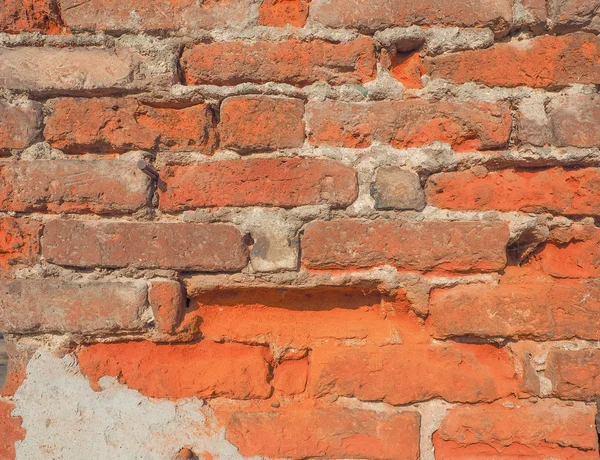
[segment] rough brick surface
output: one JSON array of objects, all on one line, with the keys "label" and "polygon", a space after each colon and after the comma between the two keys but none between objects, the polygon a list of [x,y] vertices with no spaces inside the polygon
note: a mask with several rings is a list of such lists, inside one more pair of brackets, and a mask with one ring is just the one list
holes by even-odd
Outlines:
[{"label": "rough brick surface", "polygon": [[259,11],[259,23],[266,26],[283,27],[289,24],[290,26],[301,27],[305,25],[309,10],[310,0],[265,0],[261,5]]},{"label": "rough brick surface", "polygon": [[[470,51],[431,58],[426,61],[427,73],[434,78],[443,78],[456,83],[476,82],[489,86],[511,87],[526,86],[537,88],[555,88],[577,83],[584,84],[597,84],[600,80],[600,70],[597,65],[600,55],[596,35],[579,33],[565,36],[547,36],[535,38],[528,41],[497,44],[489,49]],[[497,72],[500,67],[503,72]]]},{"label": "rough brick surface", "polygon": [[600,394],[600,350],[595,349],[574,351],[564,350],[552,350],[548,356],[545,374],[552,384],[552,394],[560,398],[569,399],[587,400],[590,401],[595,400]]},{"label": "rough brick surface", "polygon": [[58,11],[52,0],[5,0],[0,7],[0,31],[9,33],[32,32],[59,33],[61,29],[61,23]]},{"label": "rough brick surface", "polygon": [[223,206],[275,206],[287,208],[296,206],[320,204],[329,204],[335,207],[344,207],[350,205],[357,196],[357,180],[355,171],[335,161],[304,158],[285,159],[280,157],[271,159],[261,159],[222,161],[196,165],[167,167],[161,174],[168,187],[166,192],[160,193],[160,207],[167,211],[174,211],[193,208]]},{"label": "rough brick surface", "polygon": [[593,226],[587,228],[583,228],[575,233],[569,241],[551,242],[547,243],[543,248],[535,257],[540,263],[541,268],[548,274],[555,277],[564,278],[596,278],[600,277],[600,253],[598,250],[600,243],[600,230]]},{"label": "rough brick surface", "polygon": [[214,150],[216,141],[213,115],[206,105],[202,104],[179,109],[162,108],[145,105],[134,99],[103,98],[97,99],[58,99],[53,106],[53,112],[47,121],[44,133],[45,139],[54,147],[70,153],[107,152],[124,152],[137,149],[152,150],[158,147],[167,150],[175,150],[198,151],[209,154]]},{"label": "rough brick surface", "polygon": [[440,208],[459,210],[483,210],[516,211],[573,215],[598,215],[600,211],[600,202],[597,198],[600,190],[600,170],[596,168],[587,168],[576,170],[567,170],[558,168],[536,171],[524,171],[512,170],[490,171],[476,169],[457,172],[435,174],[430,177],[426,185],[427,203]]},{"label": "rough brick surface", "polygon": [[400,209],[398,210],[413,209],[419,211],[425,207],[425,199],[423,189],[421,188],[419,175],[409,170],[393,166],[379,169],[371,189],[371,194],[375,200],[375,205],[377,209]]},{"label": "rough brick surface", "polygon": [[1,278],[15,268],[22,266],[33,265],[37,259],[39,252],[39,239],[42,226],[40,222],[24,218],[2,217],[0,220],[0,278]]},{"label": "rough brick surface", "polygon": [[295,458],[321,457],[334,458],[364,458],[380,459],[395,458],[401,460],[415,460],[419,458],[419,415],[413,412],[405,412],[390,414],[364,410],[353,410],[335,407],[331,407],[259,412],[238,412],[230,414],[227,418],[227,438],[239,447],[241,454],[250,457],[260,455],[270,458],[290,457]]},{"label": "rough brick surface", "polygon": [[56,220],[47,223],[44,230],[43,249],[44,257],[50,262],[62,265],[81,267],[121,267],[132,266],[144,268],[167,268],[188,271],[239,271],[246,265],[248,257],[247,247],[243,244],[241,232],[233,226],[220,224],[152,223],[85,222]]},{"label": "rough brick surface", "polygon": [[433,438],[437,458],[452,459],[522,458],[595,459],[597,455],[597,437],[594,426],[595,409],[581,405],[570,406],[552,401],[540,401],[534,404],[524,401],[499,401],[489,405],[480,405],[458,406],[451,409]]},{"label": "rough brick surface", "polygon": [[302,100],[255,96],[253,97],[236,97],[226,99],[221,106],[220,119],[221,119],[220,132],[222,146],[242,153],[247,153],[261,151],[268,151],[287,148],[300,147],[304,141],[304,125],[303,121],[304,105]]},{"label": "rough brick surface", "polygon": [[323,80],[335,85],[347,83],[360,83],[372,80],[375,76],[375,62],[373,41],[367,38],[360,38],[349,42],[337,44],[319,40],[307,41],[287,40],[276,42],[245,43],[239,42],[222,42],[207,44],[199,44],[183,51],[182,62],[186,82],[190,85],[210,84],[233,85],[246,82],[261,83],[272,81],[302,86]]},{"label": "rough brick surface", "polygon": [[502,148],[507,144],[511,127],[511,117],[507,106],[500,104],[484,103],[470,104],[451,102],[403,101],[364,103],[358,104],[332,101],[307,104],[307,115],[310,142],[316,145],[326,145],[359,148],[367,147],[374,142],[388,143],[397,148],[404,148],[427,145],[437,141],[449,143],[457,150],[481,150]]},{"label": "rough brick surface", "polygon": [[11,149],[23,149],[28,147],[38,140],[42,130],[42,105],[34,102],[24,102],[13,104],[0,100],[0,116],[2,120],[0,127],[0,154]]},{"label": "rough brick surface", "polygon": [[[188,327],[199,327],[203,336],[219,342],[227,338],[246,343],[262,343],[279,350],[292,349],[308,349],[312,343],[330,339],[363,340],[379,344],[392,343],[403,334],[401,321],[387,315],[388,311],[407,311],[409,303],[401,293],[394,298],[386,298],[374,289],[332,287],[311,290],[295,289],[282,289],[275,291],[263,288],[219,290],[204,292],[194,297],[194,311],[190,312],[186,320]],[[200,318],[201,322],[195,326],[196,318]]]},{"label": "rough brick surface", "polygon": [[91,48],[74,48],[70,49],[45,47],[19,47],[17,48],[0,48],[0,82],[4,88],[20,92],[27,92],[32,94],[49,95],[107,94],[170,84],[173,78],[172,69],[153,69],[156,73],[149,69],[145,72],[139,72],[148,58],[131,49],[118,47],[114,50]]},{"label": "rough brick surface", "polygon": [[512,21],[512,3],[506,0],[486,0],[478,1],[468,6],[461,2],[445,2],[438,0],[428,0],[421,2],[413,2],[409,0],[393,0],[389,1],[381,0],[372,1],[362,0],[354,0],[349,4],[341,0],[313,0],[311,4],[311,17],[317,22],[332,27],[349,27],[364,30],[374,30],[392,26],[408,26],[416,24],[460,26],[472,27],[477,26],[489,26],[498,32],[505,31]]},{"label": "rough brick surface", "polygon": [[0,458],[7,459],[9,460],[15,458],[15,442],[22,440],[25,436],[26,432],[21,426],[21,421],[19,418],[11,416],[11,412],[14,408],[14,404],[10,403],[11,402],[0,401]]},{"label": "rough brick surface", "polygon": [[149,179],[140,171],[136,169],[134,162],[120,161],[79,161],[63,160],[43,161],[0,161],[0,211],[32,212],[37,211],[80,213],[92,212],[102,214],[108,213],[133,212],[148,204]]},{"label": "rough brick surface", "polygon": [[439,398],[455,402],[491,401],[514,393],[518,384],[514,366],[506,350],[489,345],[407,343],[402,345],[374,346],[361,346],[326,345],[312,349],[311,357],[310,392],[318,398],[327,395],[352,397],[367,401],[381,401],[396,405]]},{"label": "rough brick surface", "polygon": [[311,268],[326,269],[344,269],[368,267],[386,264],[391,264],[399,268],[427,271],[435,269],[460,272],[501,270],[506,264],[506,255],[505,250],[509,235],[506,225],[501,223],[457,222],[450,223],[430,222],[413,223],[396,221],[386,221],[341,220],[328,222],[317,222],[309,224],[305,230],[302,240],[302,253],[304,265]]},{"label": "rough brick surface", "polygon": [[251,13],[251,1],[247,0],[239,1],[228,0],[216,2],[205,2],[199,3],[194,0],[179,0],[175,2],[166,2],[159,0],[151,0],[146,2],[125,4],[117,0],[93,0],[82,3],[76,0],[58,0],[63,12],[62,17],[70,28],[77,30],[102,30],[119,32],[158,31],[186,28],[195,29],[206,29],[230,27],[239,27],[247,22],[246,16]]},{"label": "rough brick surface", "polygon": [[[98,389],[98,379],[104,376],[118,377],[119,381],[150,397],[175,399],[194,397],[205,398],[223,396],[235,399],[268,398],[272,388],[267,381],[270,356],[264,347],[229,343],[225,344],[203,341],[196,344],[159,345],[145,341],[110,344],[99,344],[83,348],[77,356],[82,370],[90,379],[93,386]],[[174,374],[179,375],[177,379],[164,378]],[[187,369],[185,373],[179,372],[183,368]]]},{"label": "rough brick surface", "polygon": [[481,284],[459,286],[447,289],[434,290],[431,294],[430,307],[430,320],[437,337],[467,336],[484,337],[515,337],[552,340],[578,338],[599,340],[600,286],[592,282],[568,281],[553,281],[530,275],[521,279],[503,282],[493,287]]},{"label": "rough brick surface", "polygon": [[185,289],[179,282],[167,280],[150,281],[148,293],[148,299],[153,311],[156,327],[162,332],[169,333],[173,333],[183,318],[185,311],[187,301]]},{"label": "rough brick surface", "polygon": [[93,333],[126,330],[139,330],[146,327],[141,317],[147,303],[147,287],[145,282],[73,282],[52,279],[38,280],[0,280],[0,331],[11,333],[31,333],[44,332],[89,334]]}]

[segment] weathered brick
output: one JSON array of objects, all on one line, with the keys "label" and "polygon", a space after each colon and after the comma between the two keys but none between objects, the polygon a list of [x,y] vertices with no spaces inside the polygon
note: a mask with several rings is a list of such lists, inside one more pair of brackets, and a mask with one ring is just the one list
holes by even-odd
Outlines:
[{"label": "weathered brick", "polygon": [[388,143],[397,148],[406,148],[427,145],[437,141],[449,143],[455,150],[487,150],[505,147],[509,139],[511,127],[511,117],[509,108],[505,104],[479,102],[475,103],[436,101],[409,100],[407,101],[384,101],[365,103],[354,103],[335,101],[311,102],[306,107],[309,138],[312,144],[359,148],[369,147],[373,142]]},{"label": "weathered brick", "polygon": [[164,150],[181,150],[198,151],[210,155],[216,147],[216,137],[214,116],[208,107],[203,104],[179,109],[152,107],[133,99],[102,98],[96,99],[68,98],[57,100],[51,104],[52,113],[47,121],[44,133],[46,140],[54,147],[63,150],[67,153],[81,153],[124,152],[137,149],[151,150],[157,148]]},{"label": "weathered brick", "polygon": [[408,209],[421,210],[425,207],[425,196],[420,184],[420,180],[418,175],[412,171],[398,167],[393,166],[389,167],[383,167],[378,169],[375,181],[371,188],[371,194],[375,200],[375,205],[377,209],[395,209],[404,210]]},{"label": "weathered brick", "polygon": [[550,120],[550,130],[554,137],[553,141],[554,145],[561,146],[592,147],[600,146],[600,134],[597,129],[600,119],[600,98],[596,95],[571,95],[567,96],[561,96],[551,100],[547,107],[548,116]]},{"label": "weathered brick", "polygon": [[248,258],[248,251],[240,231],[231,225],[220,224],[168,223],[144,223],[101,221],[54,220],[45,225],[43,238],[42,253],[47,261],[61,265],[81,267],[121,267],[132,266],[142,268],[162,268],[191,271],[238,271],[246,266]]},{"label": "weathered brick", "polygon": [[288,360],[281,363],[274,369],[272,384],[275,390],[276,391],[282,394],[291,395],[303,393],[306,387],[308,376],[309,363],[307,358],[304,359]]},{"label": "weathered brick", "polygon": [[375,67],[374,46],[371,39],[364,37],[344,43],[331,43],[320,40],[300,41],[293,39],[275,42],[258,42],[254,43],[232,42],[219,42],[204,44],[198,44],[184,51],[181,61],[187,84],[192,85],[212,84],[219,85],[234,85],[246,82],[259,83],[276,82],[287,83],[302,86],[323,80],[335,85],[367,82],[375,78]]},{"label": "weathered brick", "polygon": [[594,34],[578,33],[564,36],[545,36],[522,41],[515,41],[508,43],[499,43],[487,49],[468,51],[429,58],[425,61],[427,72],[434,78],[442,78],[457,83],[475,82],[491,86],[510,87],[523,86],[553,89],[577,83],[582,84],[600,84],[600,69],[597,64],[600,54],[598,47],[598,39]]},{"label": "weathered brick", "polygon": [[310,9],[310,17],[315,21],[327,26],[337,28],[349,27],[365,31],[371,31],[392,26],[432,25],[474,27],[489,27],[499,34],[506,34],[512,22],[512,2],[505,0],[481,0],[467,5],[463,2],[455,1],[429,0],[418,2],[407,0],[355,0],[350,4],[342,0],[313,0]]},{"label": "weathered brick", "polygon": [[220,0],[216,2],[199,2],[195,0],[179,0],[175,1],[151,0],[124,3],[118,0],[91,0],[84,2],[77,0],[58,0],[62,10],[62,16],[64,20],[71,29],[77,31],[88,31],[103,30],[117,32],[148,32],[168,30],[180,30],[236,28],[246,26],[252,17],[253,9],[252,0]]},{"label": "weathered brick", "polygon": [[38,280],[0,280],[0,330],[6,333],[29,333],[36,332],[77,333],[86,334],[104,332],[142,329],[146,327],[141,316],[147,305],[147,284],[142,282],[72,282],[55,279],[42,279]]},{"label": "weathered brick", "polygon": [[309,6],[310,0],[264,0],[259,9],[259,24],[267,26],[282,27],[289,25],[296,27],[302,27],[305,25],[309,10]]},{"label": "weathered brick", "polygon": [[518,458],[555,459],[598,459],[598,445],[594,421],[595,409],[582,404],[568,405],[551,400],[541,400],[535,403],[519,400],[453,407],[449,410],[440,427],[433,435],[436,458],[453,460],[476,459],[514,459]]},{"label": "weathered brick", "polygon": [[12,417],[11,413],[15,406],[13,403],[0,400],[0,458],[10,460],[14,459],[16,454],[15,449],[15,443],[25,438],[26,432],[21,426],[22,419],[18,417]]},{"label": "weathered brick", "polygon": [[586,168],[578,170],[568,170],[557,168],[535,171],[502,170],[489,172],[476,168],[470,170],[435,174],[430,177],[426,185],[425,190],[428,204],[441,208],[459,210],[487,210],[532,212],[571,215],[600,215],[600,201],[597,196],[600,191],[600,168]]},{"label": "weathered brick", "polygon": [[577,30],[586,26],[591,23],[592,27],[596,25],[597,21],[597,13],[600,3],[598,0],[549,0],[547,7],[549,14],[550,24],[553,31],[558,31],[562,32],[567,31]]},{"label": "weathered brick", "polygon": [[11,149],[23,149],[28,147],[37,141],[40,136],[42,129],[42,119],[43,121],[42,105],[36,102],[28,101],[19,101],[15,103],[10,103],[6,101],[0,100],[0,119],[2,119],[0,126],[0,154]]},{"label": "weathered brick", "polygon": [[433,289],[430,298],[430,312],[429,321],[436,337],[472,336],[481,337],[515,337],[539,339],[567,339],[578,338],[596,340],[600,339],[600,284],[575,281],[556,281],[533,275],[504,281],[497,285],[479,284],[466,285],[445,289]]},{"label": "weathered brick", "polygon": [[594,226],[582,229],[576,233],[571,241],[563,243],[555,242],[548,242],[539,253],[535,255],[535,259],[539,262],[542,269],[551,276],[563,278],[600,278],[600,230]]},{"label": "weathered brick", "polygon": [[341,269],[362,268],[388,264],[401,268],[427,271],[436,269],[461,272],[501,270],[506,264],[506,246],[509,236],[508,226],[500,222],[410,222],[378,220],[374,221],[356,220],[339,220],[326,222],[313,222],[307,225],[302,240],[302,260],[306,267],[316,269]]},{"label": "weathered brick", "polygon": [[0,32],[12,33],[31,32],[59,33],[61,30],[61,23],[59,14],[52,0],[4,0],[0,5]]},{"label": "weathered brick", "polygon": [[471,402],[492,401],[515,393],[518,384],[513,363],[507,351],[490,345],[478,345],[450,343],[406,343],[399,345],[377,346],[347,346],[339,344],[328,344],[313,348],[310,359],[311,365],[309,380],[312,396],[321,397],[328,395],[353,397],[366,401],[381,401],[395,405],[440,398],[453,402]]},{"label": "weathered brick", "polygon": [[[174,399],[194,397],[205,398],[221,396],[236,399],[265,399],[271,394],[271,387],[268,382],[270,355],[265,347],[228,343],[220,344],[204,340],[193,344],[156,344],[149,341],[116,343],[108,344],[102,343],[83,348],[78,355],[81,370],[90,380],[93,388],[99,389],[98,379],[104,376],[118,377],[119,381],[149,397]],[[178,376],[173,379],[167,376]]]},{"label": "weathered brick", "polygon": [[167,166],[161,173],[161,177],[167,184],[168,188],[166,192],[160,192],[160,208],[167,211],[177,211],[199,207],[234,206],[275,206],[287,208],[304,205],[327,204],[337,208],[342,208],[351,204],[357,198],[357,176],[353,169],[335,161],[305,158],[262,158],[247,160],[230,160],[186,166]]},{"label": "weathered brick", "polygon": [[277,350],[310,348],[312,344],[331,339],[367,341],[374,344],[393,343],[404,334],[402,317],[396,320],[395,313],[408,310],[409,304],[402,292],[393,298],[386,297],[373,288],[357,287],[327,287],[307,289],[273,289],[263,288],[221,289],[204,292],[194,296],[192,306],[186,317],[186,326],[199,329],[204,337],[214,341],[233,340],[238,342],[266,344]]},{"label": "weathered brick", "polygon": [[394,413],[330,406],[306,408],[292,406],[286,410],[258,412],[250,411],[242,411],[224,415],[227,439],[234,444],[245,457],[262,456],[269,458],[328,458],[332,459],[353,458],[415,460],[419,458],[419,443],[420,417],[417,412],[398,412]]},{"label": "weathered brick", "polygon": [[182,284],[176,281],[166,280],[154,280],[149,283],[148,297],[150,305],[153,311],[154,319],[155,324],[159,331],[168,334],[173,333],[184,317],[187,299],[185,289]]},{"label": "weathered brick", "polygon": [[226,99],[221,106],[220,115],[220,135],[222,147],[244,153],[299,147],[304,143],[304,103],[299,99],[258,96],[240,96]]},{"label": "weathered brick", "polygon": [[0,161],[0,210],[21,212],[46,211],[57,213],[84,213],[89,212],[100,213],[133,212],[147,205],[150,180],[131,162],[112,160],[79,161],[75,160],[37,160],[33,161]]},{"label": "weathered brick", "polygon": [[16,267],[34,264],[39,254],[39,242],[41,230],[41,223],[33,220],[24,218],[0,217],[0,278]]},{"label": "weathered brick", "polygon": [[552,395],[565,399],[594,400],[600,396],[600,350],[596,349],[582,350],[559,350],[551,350],[547,359],[545,376],[549,378],[552,384]]},{"label": "weathered brick", "polygon": [[[17,48],[0,48],[0,86],[17,92],[25,92],[35,95],[103,95],[128,91],[169,87],[173,81],[173,69],[168,65],[147,65],[150,58],[128,48],[118,47],[113,50],[94,48],[15,47]],[[142,72],[141,67],[146,68]]]},{"label": "weathered brick", "polygon": [[[382,64],[389,68],[391,75],[402,83],[405,88],[414,89],[418,89],[423,88],[422,77],[425,70],[419,52],[409,53],[402,53],[391,50],[387,51],[388,57],[382,57]],[[382,56],[386,56],[384,52]]]}]

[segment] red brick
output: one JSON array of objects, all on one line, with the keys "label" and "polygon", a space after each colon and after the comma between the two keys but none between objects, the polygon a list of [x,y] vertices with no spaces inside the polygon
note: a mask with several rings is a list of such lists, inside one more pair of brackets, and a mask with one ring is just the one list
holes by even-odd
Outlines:
[{"label": "red brick", "polygon": [[565,170],[558,167],[539,171],[526,171],[506,170],[486,172],[475,169],[464,171],[434,174],[429,178],[425,189],[428,203],[439,208],[459,210],[487,210],[532,212],[571,215],[600,215],[600,201],[597,196],[600,191],[600,168],[588,168],[577,170]]},{"label": "red brick", "polygon": [[563,399],[594,400],[600,396],[600,350],[596,349],[591,349],[587,350],[551,350],[548,356],[545,375],[549,378],[552,384],[552,395]]},{"label": "red brick", "polygon": [[498,149],[507,146],[511,128],[511,117],[509,107],[503,104],[479,102],[475,103],[436,101],[409,100],[407,101],[384,101],[365,103],[354,103],[335,101],[313,102],[306,106],[310,142],[315,145],[325,145],[358,148],[368,147],[374,142],[388,143],[397,148],[406,148],[427,145],[437,141],[448,143],[457,151]]},{"label": "red brick", "polygon": [[25,438],[26,432],[21,426],[22,421],[20,417],[12,417],[11,412],[15,407],[13,403],[2,401],[0,401],[0,458],[10,460],[14,459],[16,454],[15,449],[15,442],[23,440]]},{"label": "red brick", "polygon": [[407,343],[398,345],[378,346],[371,345],[359,346],[346,346],[339,344],[329,344],[313,348],[310,358],[311,365],[309,378],[311,394],[318,398],[329,395],[352,397],[365,401],[381,401],[395,405],[405,404],[439,398],[452,402],[471,402],[492,401],[515,393],[518,385],[512,360],[506,350],[489,345],[477,345],[453,343]]},{"label": "red brick", "polygon": [[327,204],[337,208],[347,207],[357,198],[357,176],[353,169],[335,161],[305,158],[261,158],[248,160],[230,160],[186,166],[168,166],[161,172],[161,176],[168,186],[167,192],[160,192],[160,208],[167,211],[177,211],[200,207],[235,206],[275,206],[287,208],[304,205]]},{"label": "red brick", "polygon": [[148,293],[149,302],[153,312],[155,324],[159,331],[168,334],[173,333],[182,320],[185,313],[186,303],[187,299],[185,289],[182,284],[176,281],[164,280],[150,281]]},{"label": "red brick", "polygon": [[503,280],[499,285],[478,284],[464,285],[446,289],[433,289],[430,298],[430,312],[429,321],[436,337],[472,336],[483,337],[514,337],[540,339],[567,339],[578,338],[594,340],[600,340],[600,286],[590,283],[575,281],[555,281],[532,275],[513,280]]},{"label": "red brick", "polygon": [[142,282],[72,282],[49,278],[37,280],[0,280],[0,329],[5,333],[74,333],[85,334],[145,329],[145,322],[140,318],[147,305],[147,285]]},{"label": "red brick", "polygon": [[39,252],[39,242],[42,225],[36,221],[24,218],[0,217],[0,279],[5,274],[20,266],[32,265],[36,262]]},{"label": "red brick", "polygon": [[189,29],[191,32],[195,29],[236,28],[246,25],[252,15],[252,0],[225,0],[213,1],[179,0],[175,1],[151,0],[124,3],[118,0],[90,0],[83,2],[76,0],[58,0],[62,10],[62,17],[70,28],[76,31],[89,31],[102,30],[118,32],[127,32],[175,30]]},{"label": "red brick", "polygon": [[47,261],[61,265],[81,267],[121,267],[132,266],[142,268],[161,268],[191,271],[238,271],[246,266],[248,258],[248,248],[243,244],[241,231],[230,225],[222,224],[161,223],[148,223],[59,220],[54,220],[45,225],[42,251]]},{"label": "red brick", "polygon": [[149,397],[174,399],[194,397],[205,398],[221,396],[236,399],[265,399],[271,394],[271,387],[268,382],[270,355],[265,347],[229,343],[219,344],[205,340],[195,344],[169,344],[159,345],[148,341],[116,343],[108,344],[102,343],[82,348],[78,355],[79,363],[82,371],[90,380],[94,389],[99,389],[98,379],[104,376],[118,377],[119,381]]},{"label": "red brick", "polygon": [[409,304],[402,292],[393,298],[382,295],[373,287],[326,287],[307,289],[282,288],[274,289],[264,288],[220,289],[203,292],[196,295],[185,320],[186,326],[199,329],[204,337],[214,341],[233,340],[237,342],[266,344],[277,350],[296,349],[308,349],[312,344],[331,339],[365,341],[375,344],[394,343],[406,328],[401,321],[396,321],[394,314],[408,311]]},{"label": "red brick", "polygon": [[457,406],[449,410],[439,429],[433,436],[436,458],[454,460],[518,459],[598,459],[598,446],[594,420],[595,410],[588,406],[580,405],[570,406],[550,400],[541,400],[535,403],[516,400],[464,406]]},{"label": "red brick", "polygon": [[0,32],[12,33],[29,32],[60,33],[62,26],[58,12],[52,0],[4,0],[0,6]]},{"label": "red brick", "polygon": [[144,104],[134,99],[101,98],[97,99],[69,98],[56,100],[51,106],[53,110],[44,130],[44,136],[51,145],[68,153],[101,153],[124,152],[137,149],[152,150],[158,148],[162,150],[180,150],[199,151],[206,154],[211,154],[215,148],[216,140],[215,125],[213,114],[206,105],[202,104],[180,109],[156,108]]},{"label": "red brick", "polygon": [[411,54],[403,53],[393,53],[390,57],[389,68],[391,73],[396,79],[402,83],[405,88],[417,89],[423,88],[422,77],[425,70],[419,52],[416,52]]},{"label": "red brick", "polygon": [[226,99],[221,106],[220,119],[220,133],[222,147],[244,153],[282,149],[302,146],[304,142],[304,103],[298,99],[258,96],[241,96]]},{"label": "red brick", "polygon": [[320,269],[342,269],[363,268],[389,264],[399,268],[424,271],[437,270],[464,272],[501,270],[506,264],[506,247],[510,233],[506,224],[498,222],[412,222],[378,220],[374,221],[358,220],[338,220],[326,222],[313,222],[306,226],[302,240],[302,255],[303,263],[307,268]]},{"label": "red brick", "polygon": [[280,393],[287,395],[293,395],[303,393],[306,387],[309,366],[308,359],[304,359],[284,361],[275,368],[272,383],[274,389]]},{"label": "red brick", "polygon": [[43,121],[42,105],[36,102],[28,101],[21,101],[13,104],[0,100],[0,119],[2,119],[0,126],[0,153],[10,151],[10,149],[24,149],[30,146],[37,141],[40,136],[42,129],[42,119]]},{"label": "red brick", "polygon": [[258,42],[254,43],[232,42],[219,42],[204,44],[198,44],[184,51],[182,58],[182,64],[187,84],[192,85],[212,84],[219,85],[234,85],[246,82],[259,83],[276,82],[293,84],[298,86],[307,85],[323,80],[335,85],[364,83],[375,78],[375,68],[374,45],[370,38],[363,37],[344,43],[331,43],[320,40],[300,41],[293,39],[275,42]]},{"label": "red brick", "polygon": [[311,4],[311,11],[310,15],[313,20],[329,27],[340,28],[348,27],[358,29],[362,31],[371,31],[392,26],[431,25],[450,26],[477,27],[489,27],[499,34],[506,34],[512,22],[512,3],[507,0],[480,0],[474,3],[467,4],[457,1],[427,0],[419,2],[408,0],[356,0],[350,5],[342,0],[313,0]]},{"label": "red brick", "polygon": [[553,89],[573,84],[600,84],[598,38],[592,34],[578,33],[564,36],[545,36],[522,41],[515,41],[508,43],[499,43],[487,49],[468,51],[433,57],[426,60],[427,73],[434,78],[441,78],[457,83],[475,82],[491,86],[511,87],[522,86]]},{"label": "red brick", "polygon": [[534,258],[539,262],[542,269],[551,276],[562,278],[600,278],[600,229],[593,226],[584,230],[574,239],[567,243],[558,243],[549,242],[544,246],[542,251],[537,254]]},{"label": "red brick", "polygon": [[8,358],[8,365],[6,379],[0,389],[0,396],[13,396],[16,391],[24,381],[26,376],[26,366],[31,358],[38,349],[38,345],[34,343],[21,340],[16,340],[10,337],[4,336]]},{"label": "red brick", "polygon": [[292,407],[286,410],[258,412],[241,411],[226,415],[226,438],[237,447],[244,457],[263,456],[270,458],[327,458],[331,459],[354,458],[414,460],[419,459],[419,442],[420,420],[419,414],[415,412],[402,412],[390,413],[331,406],[327,407],[303,408]]},{"label": "red brick", "polygon": [[579,95],[560,96],[550,101],[547,107],[548,116],[550,120],[550,129],[554,137],[553,144],[559,146],[594,147],[600,146],[600,133],[598,133],[597,127],[600,122],[600,96],[579,94]]},{"label": "red brick", "polygon": [[308,16],[310,0],[264,0],[259,9],[259,24],[267,26],[284,27],[288,24],[295,27],[303,27],[306,23],[307,16]]},{"label": "red brick", "polygon": [[112,160],[79,161],[71,160],[36,160],[34,161],[0,161],[0,210],[20,212],[46,211],[56,213],[117,213],[138,211],[149,203],[149,179],[131,162]]},{"label": "red brick", "polygon": [[130,91],[155,90],[162,87],[167,88],[172,85],[174,78],[174,67],[155,62],[151,56],[123,47],[118,46],[114,49],[87,48],[79,47],[72,48],[32,47],[0,48],[0,83],[6,89],[18,92],[26,92],[36,96],[67,95],[103,95]]}]

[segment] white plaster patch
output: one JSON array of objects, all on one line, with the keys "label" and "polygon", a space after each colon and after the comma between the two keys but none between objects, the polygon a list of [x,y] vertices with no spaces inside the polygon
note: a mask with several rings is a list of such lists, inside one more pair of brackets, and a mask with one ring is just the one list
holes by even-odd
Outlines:
[{"label": "white plaster patch", "polygon": [[27,367],[27,378],[15,394],[14,401],[16,405],[13,415],[23,417],[22,427],[27,431],[25,439],[16,443],[17,460],[36,460],[48,458],[56,460],[104,459],[119,460],[165,460],[172,459],[182,447],[189,446],[198,456],[208,451],[214,459],[229,460],[243,459],[236,447],[225,439],[225,429],[218,425],[212,414],[212,410],[197,398],[174,401],[151,399],[118,383],[114,377],[104,377],[99,381],[103,391],[95,392],[90,388],[88,379],[80,373],[76,358],[72,354],[61,358],[55,356],[46,348],[34,354]]}]

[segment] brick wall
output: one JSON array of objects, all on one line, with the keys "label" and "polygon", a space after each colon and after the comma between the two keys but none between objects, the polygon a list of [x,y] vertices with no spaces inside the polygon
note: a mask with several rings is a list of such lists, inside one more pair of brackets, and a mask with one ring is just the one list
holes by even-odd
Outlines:
[{"label": "brick wall", "polygon": [[6,336],[10,368],[0,396],[0,458],[5,459],[308,459],[598,459],[595,401],[600,392],[600,96],[599,0],[475,0],[471,2],[431,0],[4,0],[0,8],[0,331]]}]

